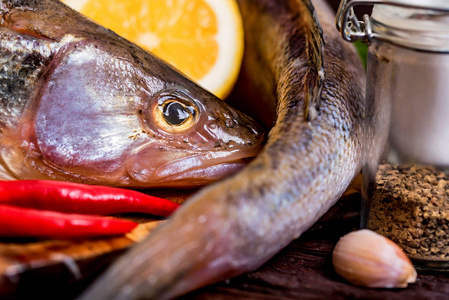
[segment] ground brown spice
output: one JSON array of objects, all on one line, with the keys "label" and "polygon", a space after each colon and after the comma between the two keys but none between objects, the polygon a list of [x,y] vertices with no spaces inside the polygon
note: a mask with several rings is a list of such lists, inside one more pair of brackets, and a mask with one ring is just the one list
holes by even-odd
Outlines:
[{"label": "ground brown spice", "polygon": [[374,192],[367,223],[367,227],[389,238],[400,246],[410,258],[423,259],[449,260],[449,178],[435,168],[412,165],[393,166],[389,164],[381,164],[378,169],[376,180],[377,185]]}]

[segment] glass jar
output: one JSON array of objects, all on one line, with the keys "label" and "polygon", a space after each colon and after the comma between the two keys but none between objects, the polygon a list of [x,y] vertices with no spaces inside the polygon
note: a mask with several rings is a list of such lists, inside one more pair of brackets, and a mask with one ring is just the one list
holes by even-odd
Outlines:
[{"label": "glass jar", "polygon": [[[368,140],[365,151],[365,164],[363,170],[362,214],[361,225],[382,234],[397,243],[412,260],[418,269],[449,270],[449,44],[449,0],[411,0],[359,1],[342,1],[337,17],[337,24],[345,40],[352,41],[359,39],[368,44],[366,106],[366,124],[365,133]],[[353,6],[366,4],[374,6],[371,18],[365,15],[360,22],[354,14]]]}]

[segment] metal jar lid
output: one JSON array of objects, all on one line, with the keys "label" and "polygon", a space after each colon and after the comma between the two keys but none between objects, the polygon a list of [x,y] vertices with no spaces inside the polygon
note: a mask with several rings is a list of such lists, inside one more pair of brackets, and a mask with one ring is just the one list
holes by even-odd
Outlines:
[{"label": "metal jar lid", "polygon": [[[369,45],[374,39],[386,42],[402,47],[429,52],[449,52],[449,1],[445,0],[386,0],[343,0],[338,10],[336,20],[337,29],[341,32],[343,39],[350,42],[361,40]],[[362,21],[358,20],[354,12],[354,7],[360,5],[374,5],[373,13],[371,17],[364,15]]]}]

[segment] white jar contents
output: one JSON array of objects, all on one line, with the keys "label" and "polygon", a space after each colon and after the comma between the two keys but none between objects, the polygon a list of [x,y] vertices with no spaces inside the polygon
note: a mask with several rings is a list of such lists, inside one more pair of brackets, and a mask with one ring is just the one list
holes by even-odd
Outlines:
[{"label": "white jar contents", "polygon": [[435,165],[441,167],[449,167],[449,55],[443,55],[424,53],[418,53],[414,51],[401,48],[396,51],[392,60],[394,71],[392,89],[392,112],[390,128],[390,143],[401,161],[414,161],[425,164]]},{"label": "white jar contents", "polygon": [[444,168],[449,168],[449,54],[443,51],[449,51],[449,14],[441,13],[427,10],[385,6],[374,7],[372,18],[379,24],[394,29],[396,34],[392,36],[394,43],[384,43],[380,50],[388,61],[391,72],[390,93],[392,108],[389,141],[392,153],[396,158],[397,163],[412,161],[424,164],[429,164]]}]

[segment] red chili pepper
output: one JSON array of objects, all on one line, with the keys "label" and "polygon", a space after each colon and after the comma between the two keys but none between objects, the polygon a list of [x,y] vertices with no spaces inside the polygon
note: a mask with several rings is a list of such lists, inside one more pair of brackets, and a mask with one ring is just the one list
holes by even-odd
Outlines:
[{"label": "red chili pepper", "polygon": [[121,235],[130,231],[138,225],[134,222],[113,218],[81,215],[75,214],[65,214],[56,212],[14,207],[6,205],[0,205],[0,236],[9,237],[30,237],[47,238],[64,239],[85,238],[101,236]]},{"label": "red chili pepper", "polygon": [[123,234],[135,228],[138,223],[112,218],[81,215],[82,214],[99,214],[103,215],[120,213],[139,212],[162,216],[168,216],[180,205],[171,201],[130,190],[100,186],[44,180],[22,180],[20,181],[0,181],[0,236],[17,237],[32,237],[65,239]]},{"label": "red chili pepper", "polygon": [[97,214],[104,215],[121,213],[138,212],[161,216],[169,216],[180,204],[164,199],[144,194],[136,191],[102,186],[89,185],[74,183],[44,180],[19,180],[17,181],[0,181],[0,204],[63,212],[71,213],[92,214]]}]

